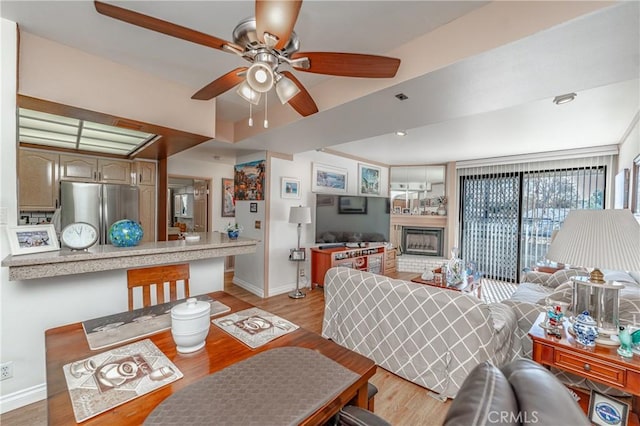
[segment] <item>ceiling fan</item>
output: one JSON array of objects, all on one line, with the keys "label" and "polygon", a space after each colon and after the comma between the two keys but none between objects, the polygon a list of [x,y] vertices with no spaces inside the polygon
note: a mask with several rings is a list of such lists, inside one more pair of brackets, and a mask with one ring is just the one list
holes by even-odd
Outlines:
[{"label": "ceiling fan", "polygon": [[262,93],[266,93],[275,86],[277,95],[283,104],[287,103],[303,117],[319,112],[315,102],[299,80],[290,71],[279,69],[285,64],[299,71],[338,76],[373,78],[389,78],[394,77],[400,64],[400,59],[374,55],[331,52],[298,52],[300,45],[298,37],[293,31],[303,0],[255,0],[255,17],[242,20],[233,31],[233,43],[204,33],[120,7],[94,0],[95,8],[100,14],[161,33],[240,56],[252,64],[247,67],[239,67],[209,83],[191,97],[197,100],[210,100],[237,86],[238,94],[253,105],[258,105]]}]

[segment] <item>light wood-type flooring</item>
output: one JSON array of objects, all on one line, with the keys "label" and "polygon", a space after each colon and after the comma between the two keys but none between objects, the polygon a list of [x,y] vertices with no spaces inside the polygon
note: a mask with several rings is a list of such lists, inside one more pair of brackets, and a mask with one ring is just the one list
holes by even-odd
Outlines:
[{"label": "light wood-type flooring", "polygon": [[[442,424],[451,401],[442,403],[429,396],[427,390],[401,378],[379,367],[372,381],[380,390],[375,399],[375,413],[382,417],[395,426],[410,425],[430,426]],[[311,331],[321,333],[324,305],[324,297],[323,290],[317,288],[312,291],[308,289],[304,289],[307,296],[301,299],[292,299],[285,294],[263,299],[231,283],[232,273],[225,273],[225,291],[230,294],[272,313],[283,317]],[[47,424],[46,401],[40,401],[0,416],[0,426],[38,426]],[[414,277],[415,273],[400,273],[393,275],[398,278],[407,279]]]}]

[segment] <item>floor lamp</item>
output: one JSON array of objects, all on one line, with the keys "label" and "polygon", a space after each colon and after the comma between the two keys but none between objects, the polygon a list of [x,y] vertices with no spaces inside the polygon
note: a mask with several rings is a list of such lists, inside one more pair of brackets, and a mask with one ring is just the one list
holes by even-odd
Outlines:
[{"label": "floor lamp", "polygon": [[289,215],[289,223],[293,223],[297,224],[297,249],[292,251],[290,258],[292,261],[296,261],[297,266],[296,273],[297,273],[296,280],[296,290],[290,293],[289,297],[297,299],[307,296],[299,288],[301,263],[305,261],[305,252],[300,247],[301,234],[302,224],[307,224],[311,223],[311,212],[309,207],[297,206],[299,207],[291,207]]}]

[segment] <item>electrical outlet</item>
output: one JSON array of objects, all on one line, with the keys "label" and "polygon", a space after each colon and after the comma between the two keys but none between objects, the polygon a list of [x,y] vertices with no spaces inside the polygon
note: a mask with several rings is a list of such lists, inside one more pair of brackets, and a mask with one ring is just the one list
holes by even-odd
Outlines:
[{"label": "electrical outlet", "polygon": [[3,380],[8,379],[13,377],[13,363],[11,362],[8,362],[0,364],[0,380]]},{"label": "electrical outlet", "polygon": [[299,276],[302,277],[300,278],[305,277],[305,270],[304,268],[300,268],[299,271]]}]

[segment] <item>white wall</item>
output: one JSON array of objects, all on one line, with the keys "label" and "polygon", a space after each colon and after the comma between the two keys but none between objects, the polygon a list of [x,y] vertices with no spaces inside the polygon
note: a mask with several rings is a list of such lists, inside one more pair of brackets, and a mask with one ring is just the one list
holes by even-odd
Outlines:
[{"label": "white wall", "polygon": [[[296,263],[288,260],[289,250],[297,245],[297,226],[288,223],[289,207],[301,205],[311,207],[312,217],[312,224],[302,226],[301,247],[309,248],[315,245],[315,197],[311,190],[313,162],[346,169],[348,174],[347,181],[348,195],[358,195],[358,162],[350,159],[318,151],[311,151],[294,155],[292,161],[276,158],[272,158],[270,166],[270,184],[271,190],[269,219],[269,275],[268,279],[269,287],[269,296],[290,292],[296,287]],[[301,180],[301,199],[283,199],[280,195],[280,188],[282,176]],[[388,183],[389,175],[388,168],[381,167],[381,196],[388,196]],[[307,251],[307,260],[304,264],[305,270],[305,279],[301,281],[301,287],[310,286],[310,252]]]}]

